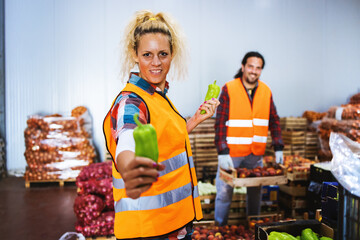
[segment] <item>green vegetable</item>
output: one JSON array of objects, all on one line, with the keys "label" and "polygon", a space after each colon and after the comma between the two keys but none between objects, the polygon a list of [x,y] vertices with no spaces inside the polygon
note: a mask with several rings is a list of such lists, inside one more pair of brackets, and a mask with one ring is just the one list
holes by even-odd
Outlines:
[{"label": "green vegetable", "polygon": [[[207,101],[213,98],[217,98],[219,95],[220,91],[220,87],[217,85],[216,84],[216,79],[213,84],[209,84],[207,93],[205,99],[205,101]],[[207,111],[203,110],[202,109],[201,114],[205,114],[206,112]]]},{"label": "green vegetable", "polygon": [[158,148],[158,144],[156,132],[155,128],[150,124],[142,124],[138,119],[139,114],[135,114],[134,116],[134,120],[137,125],[138,126],[134,129],[133,134],[135,142],[135,155],[137,156],[146,157],[151,159],[156,162],[158,161],[159,152]]},{"label": "green vegetable", "polygon": [[[273,239],[274,240],[298,240],[295,237],[288,233],[284,232],[282,232],[272,231],[269,236],[269,240]],[[271,237],[273,238],[270,238]]]},{"label": "green vegetable", "polygon": [[291,234],[284,232],[281,233],[287,237],[283,239],[293,240],[297,240],[296,237],[292,236]]},{"label": "green vegetable", "polygon": [[321,240],[334,240],[332,238],[326,237],[324,236],[319,239]]},{"label": "green vegetable", "polygon": [[270,233],[268,237],[269,240],[282,240],[282,236],[281,233],[274,231],[270,232]]},{"label": "green vegetable", "polygon": [[297,240],[301,240],[301,237],[300,236],[296,236],[296,238]]},{"label": "green vegetable", "polygon": [[307,228],[303,230],[302,229],[301,238],[303,240],[319,240],[315,233],[313,232],[311,228]]}]

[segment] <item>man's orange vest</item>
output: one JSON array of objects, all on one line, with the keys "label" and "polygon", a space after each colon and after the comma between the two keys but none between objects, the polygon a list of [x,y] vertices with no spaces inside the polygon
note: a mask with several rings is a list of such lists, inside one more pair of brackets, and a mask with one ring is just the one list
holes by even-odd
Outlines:
[{"label": "man's orange vest", "polygon": [[[158,162],[166,166],[165,170],[161,171],[158,179],[149,190],[144,193],[137,199],[132,199],[127,196],[122,178],[116,167],[116,161],[113,161],[113,190],[115,209],[115,218],[114,231],[116,238],[120,239],[127,238],[154,237],[164,235],[181,228],[195,219],[199,220],[203,217],[198,189],[196,174],[193,161],[189,138],[186,127],[186,121],[177,111],[170,101],[166,99],[157,93],[151,94],[132,84],[128,83],[122,91],[127,91],[134,92],[144,100],[149,110],[150,122],[156,129],[159,148],[159,157]],[[106,140],[107,148],[113,159],[115,159],[116,144],[112,136],[110,110],[104,121],[103,128]]]},{"label": "man's orange vest", "polygon": [[230,157],[239,157],[246,156],[252,153],[255,155],[264,155],[265,152],[268,129],[270,110],[271,89],[259,79],[258,86],[254,95],[252,106],[247,93],[239,77],[227,83],[226,84],[228,90],[230,102],[229,107],[229,118],[226,123],[227,127],[227,143],[230,150]]}]

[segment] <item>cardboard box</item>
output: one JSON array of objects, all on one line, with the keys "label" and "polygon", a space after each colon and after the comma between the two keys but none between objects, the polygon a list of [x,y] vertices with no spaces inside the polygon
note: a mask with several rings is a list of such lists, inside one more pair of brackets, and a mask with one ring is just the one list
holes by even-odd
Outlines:
[{"label": "cardboard box", "polygon": [[261,177],[259,177],[237,178],[237,173],[235,169],[231,169],[231,173],[229,173],[221,169],[220,170],[220,178],[228,184],[233,187],[247,187],[260,186],[277,185],[286,184],[288,180],[287,181],[286,171],[284,171],[284,175],[283,175]]},{"label": "cardboard box", "polygon": [[301,235],[301,231],[306,228],[311,228],[315,232],[323,236],[334,238],[334,230],[330,227],[322,223],[317,220],[302,220],[278,222],[271,223],[255,224],[255,240],[268,240],[268,236],[272,231],[285,232],[289,233],[295,237]]}]

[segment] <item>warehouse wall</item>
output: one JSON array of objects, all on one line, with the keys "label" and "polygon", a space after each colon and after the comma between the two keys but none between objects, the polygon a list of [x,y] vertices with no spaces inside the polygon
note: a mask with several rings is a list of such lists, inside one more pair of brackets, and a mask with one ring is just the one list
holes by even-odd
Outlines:
[{"label": "warehouse wall", "polygon": [[243,55],[250,50],[260,51],[266,59],[266,65],[261,78],[272,88],[277,108],[280,116],[299,116],[306,110],[325,111],[331,106],[346,103],[350,96],[360,91],[360,0],[354,0],[305,0],[299,1],[277,0],[229,0],[225,1],[209,0],[155,0],[151,1],[141,0],[134,1],[118,0],[5,0],[6,58],[6,112],[7,166],[9,170],[24,169],[26,164],[23,154],[25,150],[23,133],[26,126],[27,116],[39,113],[70,113],[71,109],[80,105],[88,107],[93,118],[94,141],[99,151],[99,155],[102,159],[105,151],[102,129],[102,121],[113,99],[123,86],[118,76],[119,70],[119,42],[125,25],[136,10],[145,9],[168,12],[174,16],[183,28],[187,36],[190,50],[189,75],[185,82],[171,82],[169,95],[183,116],[191,116],[202,102],[209,84],[216,78],[220,85],[231,79],[238,69]]}]

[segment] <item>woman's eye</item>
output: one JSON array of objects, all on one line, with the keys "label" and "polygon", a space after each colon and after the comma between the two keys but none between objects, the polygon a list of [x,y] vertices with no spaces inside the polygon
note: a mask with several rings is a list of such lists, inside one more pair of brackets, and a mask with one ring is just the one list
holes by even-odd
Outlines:
[{"label": "woman's eye", "polygon": [[168,56],[168,53],[164,52],[160,53],[161,56]]},{"label": "woman's eye", "polygon": [[150,53],[144,53],[143,56],[146,57],[150,56]]}]

